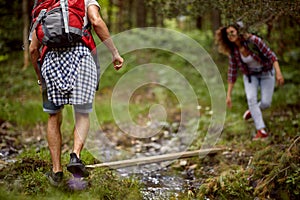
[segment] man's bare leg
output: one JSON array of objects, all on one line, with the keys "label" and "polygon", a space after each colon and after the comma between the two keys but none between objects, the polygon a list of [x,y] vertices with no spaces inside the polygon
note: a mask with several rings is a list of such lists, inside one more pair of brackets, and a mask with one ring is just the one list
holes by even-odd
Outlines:
[{"label": "man's bare leg", "polygon": [[52,162],[52,163],[53,168],[52,169],[54,173],[58,172],[62,172],[61,157],[61,149],[62,139],[60,127],[62,123],[62,113],[60,112],[55,114],[50,114],[48,119],[47,136],[48,146],[50,151]]},{"label": "man's bare leg", "polygon": [[89,114],[79,113],[75,113],[75,121],[74,136],[73,153],[70,154],[70,162],[67,166],[67,170],[72,173],[74,177],[88,177],[89,173],[86,169],[80,158],[80,154],[82,149],[83,149],[84,143],[86,139],[89,129],[90,124],[89,121]]},{"label": "man's bare leg", "polygon": [[78,156],[76,157],[80,158],[80,153],[83,147],[89,130],[90,124],[89,118],[89,114],[85,113],[77,113],[79,112],[75,113],[75,120],[74,137],[73,152]]}]

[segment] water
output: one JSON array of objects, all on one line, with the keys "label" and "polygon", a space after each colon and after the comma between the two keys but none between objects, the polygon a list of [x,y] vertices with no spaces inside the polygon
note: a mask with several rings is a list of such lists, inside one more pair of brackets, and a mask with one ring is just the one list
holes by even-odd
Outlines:
[{"label": "water", "polygon": [[[141,192],[145,200],[178,199],[181,193],[188,193],[197,191],[203,181],[203,179],[195,177],[194,169],[188,166],[188,163],[180,161],[177,159],[158,163],[152,163],[144,165],[138,165],[126,168],[116,169],[120,176],[126,178],[135,178],[144,186]],[[155,156],[178,152],[186,151],[188,145],[184,140],[186,136],[185,134],[178,134],[179,124],[177,123],[158,123],[152,125],[161,128],[160,132],[154,136],[147,138],[135,138],[125,147],[122,148],[127,150],[123,154],[124,157],[127,151],[128,154],[126,159],[131,159]],[[115,144],[125,144],[124,140],[120,140],[119,134],[111,137],[111,141],[115,141]],[[179,163],[178,167],[175,169],[173,164],[177,162]],[[130,136],[127,140],[131,140]],[[104,148],[101,152],[105,152]],[[108,153],[112,153],[109,149]],[[148,135],[145,132],[144,135]],[[100,145],[103,147],[106,145]],[[116,160],[122,160],[121,158]]]},{"label": "water", "polygon": [[129,174],[125,173],[121,174],[126,170],[119,170],[121,176],[128,178],[129,177],[133,177],[140,181],[140,183],[144,185],[143,189],[141,191],[144,200],[155,200],[170,199],[171,197],[174,199],[179,199],[179,195],[184,192],[186,193],[191,192],[195,192],[200,186],[203,180],[200,178],[196,178],[193,170],[187,170],[179,171],[166,167],[156,171],[148,172],[146,171],[142,173]]}]

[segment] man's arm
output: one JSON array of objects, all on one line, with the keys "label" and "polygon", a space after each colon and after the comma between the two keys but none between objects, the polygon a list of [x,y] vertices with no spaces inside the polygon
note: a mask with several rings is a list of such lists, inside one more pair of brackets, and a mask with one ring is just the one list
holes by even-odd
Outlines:
[{"label": "man's arm", "polygon": [[122,67],[123,63],[123,59],[119,54],[119,53],[112,40],[110,37],[110,34],[108,29],[105,23],[101,17],[99,13],[99,8],[95,5],[90,5],[88,8],[88,18],[94,29],[97,35],[103,42],[111,52],[113,57],[113,61],[114,67],[117,71],[118,70]]},{"label": "man's arm", "polygon": [[40,58],[40,54],[39,50],[41,46],[41,45],[36,36],[35,30],[32,35],[32,38],[29,48],[31,59],[31,61],[35,70],[36,74],[38,78],[38,80],[41,80],[41,76],[39,67],[38,66],[38,59]]}]

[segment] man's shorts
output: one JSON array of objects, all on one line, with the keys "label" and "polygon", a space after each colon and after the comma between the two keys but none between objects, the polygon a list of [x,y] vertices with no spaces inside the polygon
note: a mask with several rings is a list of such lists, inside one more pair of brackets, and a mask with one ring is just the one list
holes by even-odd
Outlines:
[{"label": "man's shorts", "polygon": [[[64,105],[57,106],[52,102],[48,100],[47,93],[47,89],[43,88],[42,90],[43,102],[43,111],[49,114],[55,114],[61,111],[64,107]],[[86,103],[88,104],[73,105],[74,111],[80,113],[88,113],[92,112],[92,103]]]}]

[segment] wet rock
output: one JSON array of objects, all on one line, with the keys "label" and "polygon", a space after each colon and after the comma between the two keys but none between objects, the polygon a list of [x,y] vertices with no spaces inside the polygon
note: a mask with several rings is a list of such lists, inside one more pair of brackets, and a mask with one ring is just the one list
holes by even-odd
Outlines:
[{"label": "wet rock", "polygon": [[180,160],[180,166],[186,166],[188,162],[186,161],[188,160]]},{"label": "wet rock", "polygon": [[197,168],[199,166],[197,164],[193,164],[193,165],[188,166],[188,170],[193,170]]},{"label": "wet rock", "polygon": [[162,146],[160,150],[161,153],[164,154],[168,153],[172,151],[172,149],[167,146]]},{"label": "wet rock", "polygon": [[170,132],[166,130],[164,131],[163,132],[163,137],[164,139],[168,139],[170,136]]}]

